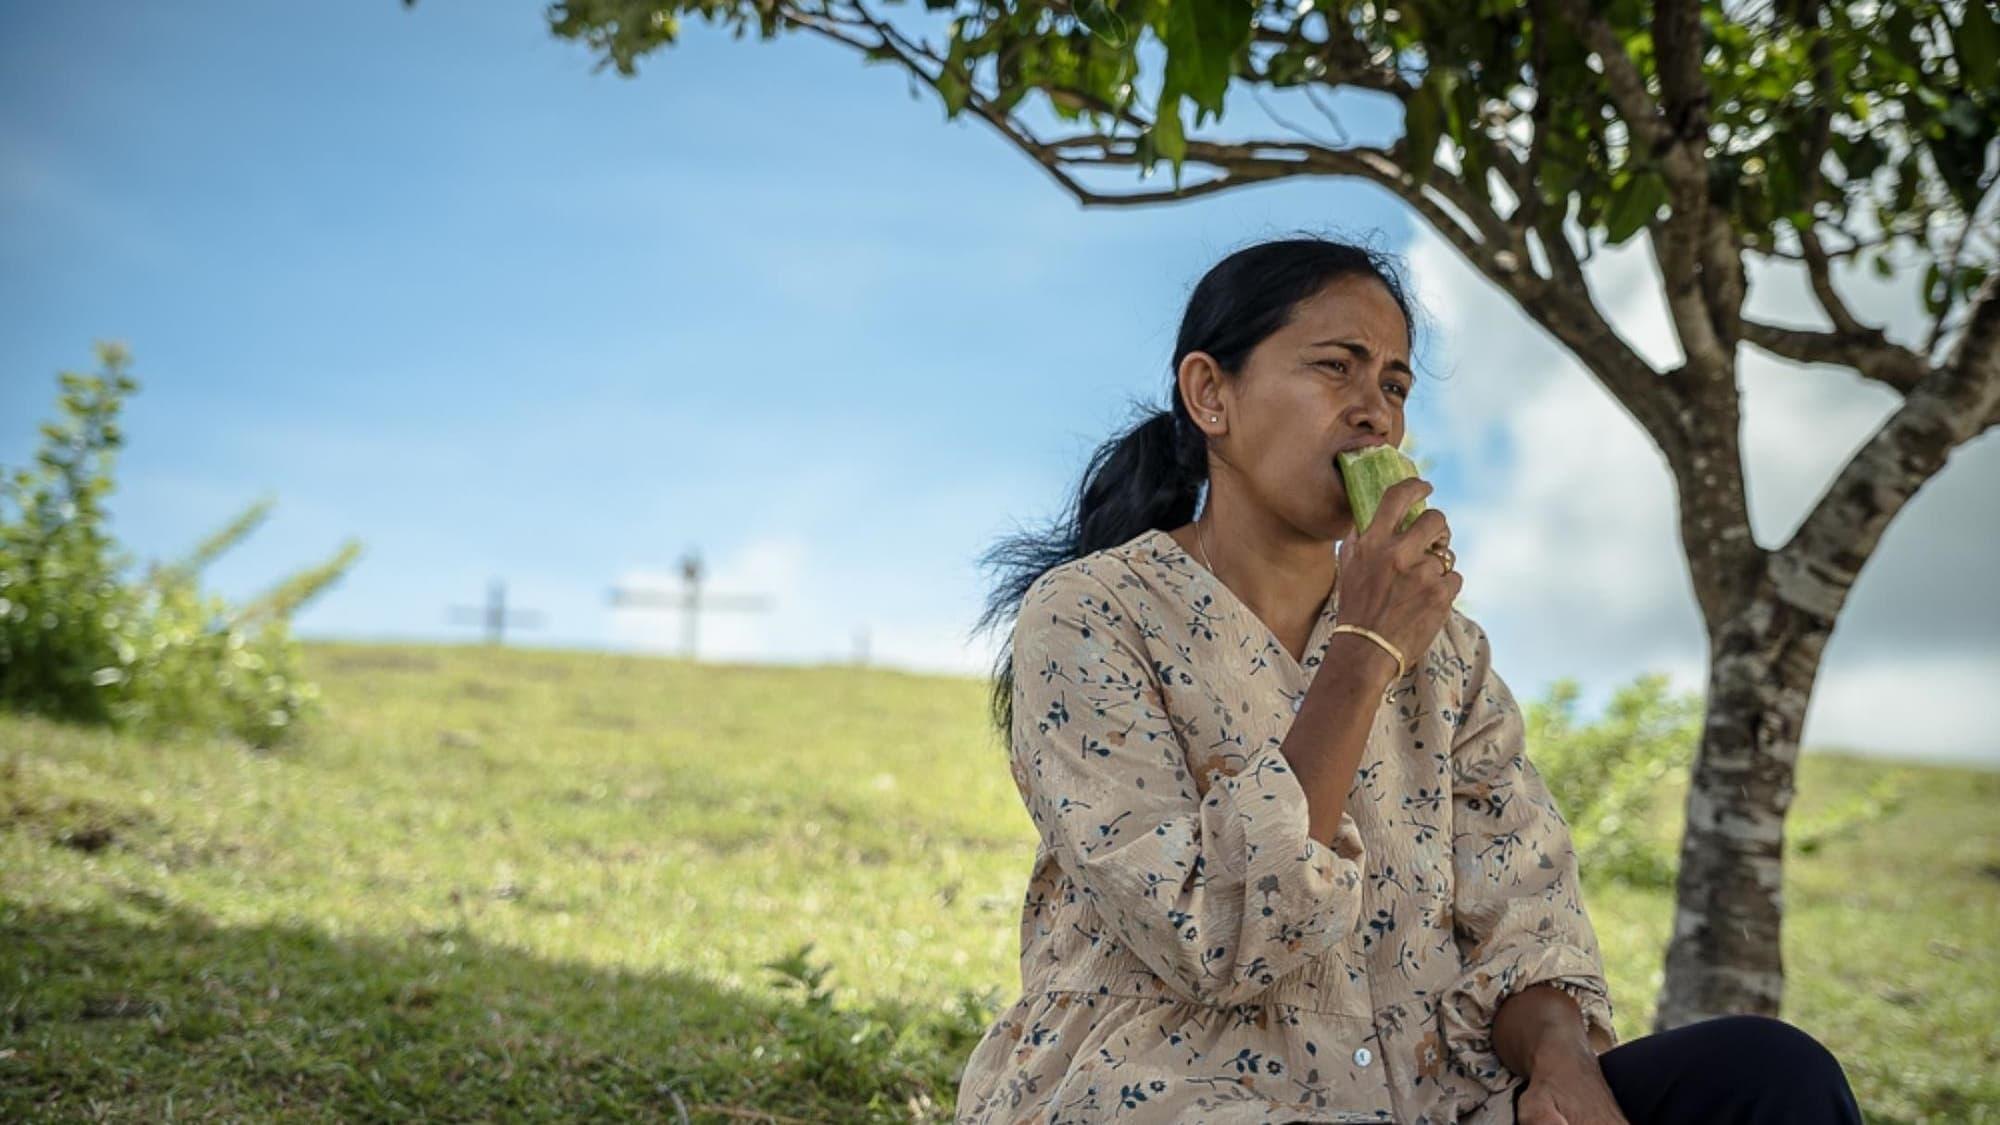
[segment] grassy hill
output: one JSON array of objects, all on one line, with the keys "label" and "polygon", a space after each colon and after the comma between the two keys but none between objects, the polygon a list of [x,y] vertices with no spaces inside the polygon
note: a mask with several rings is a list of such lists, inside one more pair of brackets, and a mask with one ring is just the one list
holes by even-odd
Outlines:
[{"label": "grassy hill", "polygon": [[[307,650],[332,712],[305,744],[271,755],[200,740],[150,745],[41,721],[0,716],[0,1119],[499,1117],[720,1121],[948,1120],[957,1069],[991,1013],[1018,988],[1016,922],[1035,836],[984,717],[983,683],[870,669],[721,666],[611,654],[319,644]],[[1801,768],[1797,816],[1834,806],[1894,770],[1906,796],[1898,811],[1795,860],[1788,869],[1787,1013],[1840,1054],[1872,1121],[2000,1121],[2000,815],[2000,772],[1896,766],[1809,752]],[[1591,896],[1625,1036],[1646,1030],[1671,908],[1665,894],[1603,886]]]}]

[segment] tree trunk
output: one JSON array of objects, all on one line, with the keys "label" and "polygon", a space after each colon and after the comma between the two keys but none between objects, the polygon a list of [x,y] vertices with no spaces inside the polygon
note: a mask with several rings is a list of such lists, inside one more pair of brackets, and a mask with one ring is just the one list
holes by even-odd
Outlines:
[{"label": "tree trunk", "polygon": [[1735,1013],[1778,1014],[1784,984],[1780,936],[1783,911],[1782,872],[1785,818],[1790,805],[1802,723],[1830,626],[1781,602],[1769,582],[1762,582],[1756,598],[1742,615],[1725,625],[1711,646],[1708,706],[1688,794],[1673,933],[1666,959],[1666,979],[1654,1025],[1660,1031],[1713,1016]]}]

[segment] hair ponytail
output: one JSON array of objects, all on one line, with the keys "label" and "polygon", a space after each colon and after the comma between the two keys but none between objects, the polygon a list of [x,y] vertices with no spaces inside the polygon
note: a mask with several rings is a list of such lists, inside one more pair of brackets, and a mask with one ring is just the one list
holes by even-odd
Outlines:
[{"label": "hair ponytail", "polygon": [[[1178,395],[1168,409],[1139,407],[1148,412],[1131,428],[1099,446],[1092,455],[1075,498],[1045,531],[1007,537],[983,556],[983,565],[1001,568],[1004,576],[973,631],[979,632],[1016,615],[1028,589],[1049,569],[1108,547],[1120,545],[1150,529],[1177,527],[1192,520],[1207,474],[1206,436],[1192,424]],[[1011,728],[1013,675],[1011,640],[996,663],[990,705],[992,723],[1003,735]]]},{"label": "hair ponytail", "polygon": [[1175,527],[1192,520],[1207,473],[1205,436],[1190,421],[1178,400],[1171,409],[1154,410],[1123,435],[1101,446],[1090,462],[1078,498],[1072,558],[1124,543],[1149,529]]},{"label": "hair ponytail", "polygon": [[[1070,505],[1042,531],[1005,537],[981,557],[982,566],[1002,573],[972,634],[1015,620],[1026,592],[1048,569],[1126,542],[1149,530],[1176,528],[1193,520],[1208,476],[1207,438],[1190,417],[1177,385],[1181,360],[1195,349],[1209,354],[1228,377],[1236,376],[1256,345],[1288,322],[1296,305],[1341,276],[1368,275],[1383,283],[1413,326],[1412,309],[1392,258],[1373,250],[1313,235],[1262,242],[1236,251],[1211,268],[1196,285],[1184,313],[1170,369],[1168,408],[1148,407],[1137,424],[1096,448]],[[1013,716],[1012,639],[996,659],[989,703],[992,721],[1004,740],[1010,735]]]}]

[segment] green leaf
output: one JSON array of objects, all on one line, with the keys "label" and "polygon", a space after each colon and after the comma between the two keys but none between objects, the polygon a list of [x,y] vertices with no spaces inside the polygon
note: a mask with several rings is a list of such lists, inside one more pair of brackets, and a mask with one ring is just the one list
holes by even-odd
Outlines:
[{"label": "green leaf", "polygon": [[948,119],[956,116],[968,102],[971,93],[970,70],[966,62],[970,45],[962,36],[962,24],[953,20],[952,34],[947,54],[935,84],[945,104]]},{"label": "green leaf", "polygon": [[1642,170],[1631,176],[1615,190],[1605,220],[1606,237],[1612,245],[1622,243],[1647,224],[1667,201],[1668,193],[1664,178],[1650,170]]},{"label": "green leaf", "polygon": [[1913,149],[1897,166],[1892,203],[1892,214],[1899,215],[1910,210],[1914,205],[1922,172],[1916,160],[1916,154]]},{"label": "green leaf", "polygon": [[1864,135],[1847,142],[1837,143],[1836,152],[1846,173],[1851,179],[1860,180],[1868,178],[1880,167],[1887,155],[1885,147],[1872,136]]},{"label": "green leaf", "polygon": [[1780,138],[1765,148],[1766,164],[1765,184],[1767,197],[1773,214],[1783,215],[1801,209],[1799,182],[1796,172],[1797,156],[1781,133]]},{"label": "green leaf", "polygon": [[1435,165],[1437,142],[1443,127],[1443,113],[1433,84],[1427,83],[1411,95],[1405,106],[1406,168],[1419,183],[1427,179]]},{"label": "green leaf", "polygon": [[1167,8],[1163,40],[1168,52],[1163,71],[1162,101],[1170,94],[1185,94],[1196,104],[1195,127],[1199,128],[1209,114],[1220,118],[1237,54],[1249,44],[1252,8],[1245,0],[1171,0]]},{"label": "green leaf", "polygon": [[1941,272],[1939,263],[1933,259],[1927,266],[1921,287],[1923,300],[1928,313],[1934,316],[1945,307],[1949,297],[1949,289],[1941,284]]},{"label": "green leaf", "polygon": [[1451,81],[1447,87],[1450,133],[1462,148],[1461,161],[1464,181],[1483,187],[1486,181],[1487,166],[1484,136],[1480,129],[1480,96],[1472,82]]},{"label": "green leaf", "polygon": [[955,117],[964,107],[970,97],[970,84],[951,66],[947,65],[941,71],[936,82],[936,86],[945,104],[947,117]]},{"label": "green leaf", "polygon": [[[1962,79],[1993,84],[1993,75],[2000,74],[2000,15],[1989,3],[1970,3],[1965,5],[1964,19],[1953,30],[1952,37]],[[1989,75],[1984,81],[1975,78],[1980,74]]]},{"label": "green leaf", "polygon": [[1177,94],[1162,100],[1153,128],[1149,132],[1154,152],[1172,161],[1177,187],[1182,164],[1186,154],[1186,138],[1180,108],[1181,97]]}]

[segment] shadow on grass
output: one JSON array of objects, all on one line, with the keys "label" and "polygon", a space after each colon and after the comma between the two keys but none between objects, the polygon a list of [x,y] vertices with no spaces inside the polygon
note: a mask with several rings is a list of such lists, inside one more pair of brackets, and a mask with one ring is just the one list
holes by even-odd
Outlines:
[{"label": "shadow on grass", "polygon": [[69,1118],[161,1120],[174,1113],[292,1119],[590,1119],[660,1121],[948,1121],[958,1069],[985,1025],[991,1003],[962,993],[950,1010],[895,1003],[857,1011],[835,1008],[800,950],[785,973],[798,994],[775,1001],[676,972],[643,973],[551,962],[449,930],[413,934],[405,940],[336,939],[301,925],[223,926],[146,893],[136,891],[114,906],[73,913],[0,902],[0,1121]]}]

